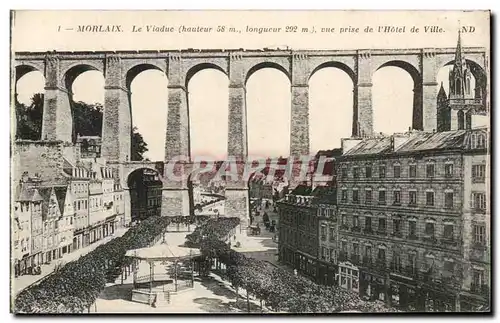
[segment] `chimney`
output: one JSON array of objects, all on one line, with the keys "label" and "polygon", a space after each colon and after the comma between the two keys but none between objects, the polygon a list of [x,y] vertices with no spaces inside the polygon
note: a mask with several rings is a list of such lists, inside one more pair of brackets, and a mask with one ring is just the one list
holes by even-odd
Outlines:
[{"label": "chimney", "polygon": [[342,138],[341,141],[342,154],[344,154],[350,150],[362,141],[362,139],[358,138],[350,137],[352,138]]}]

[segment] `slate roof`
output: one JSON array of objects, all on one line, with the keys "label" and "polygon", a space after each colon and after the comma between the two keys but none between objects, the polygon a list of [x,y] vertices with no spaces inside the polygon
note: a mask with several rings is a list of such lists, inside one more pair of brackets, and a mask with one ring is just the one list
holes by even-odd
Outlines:
[{"label": "slate roof", "polygon": [[305,184],[299,184],[295,189],[294,188],[290,194],[295,195],[304,196],[308,196],[310,195],[312,191],[311,187]]},{"label": "slate roof", "polygon": [[62,216],[64,212],[64,211],[66,195],[67,195],[67,187],[65,186],[56,186],[58,187],[54,187],[54,189],[57,201],[58,201],[58,206]]},{"label": "slate roof", "polygon": [[368,138],[363,140],[344,154],[348,156],[355,155],[360,155],[381,154],[386,153],[391,151],[391,137],[379,137],[377,138]]},{"label": "slate roof", "polygon": [[376,138],[368,138],[363,140],[343,155],[347,156],[382,154],[398,153],[407,152],[415,152],[433,150],[453,150],[462,149],[466,150],[471,148],[471,137],[476,134],[480,133],[487,135],[486,128],[475,128],[477,129],[448,131],[442,132],[422,132],[418,131],[409,134],[409,139],[394,150],[392,148],[392,136]]},{"label": "slate roof", "polygon": [[313,190],[311,195],[315,197],[315,199],[313,200],[315,204],[336,204],[336,194],[337,192],[335,187],[331,186],[318,186]]}]

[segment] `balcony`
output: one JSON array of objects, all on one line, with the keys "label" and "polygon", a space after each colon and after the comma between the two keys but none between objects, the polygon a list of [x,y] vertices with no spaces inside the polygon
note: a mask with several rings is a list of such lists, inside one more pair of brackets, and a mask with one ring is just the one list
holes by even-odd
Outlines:
[{"label": "balcony", "polygon": [[359,232],[357,233],[361,232],[361,227],[359,226],[355,226],[351,228],[351,231],[354,232]]},{"label": "balcony", "polygon": [[378,229],[376,232],[377,235],[386,236],[387,233],[385,228],[380,228],[382,229]]},{"label": "balcony", "polygon": [[340,230],[344,230],[345,231],[349,230],[349,226],[347,224],[343,224],[340,226]]},{"label": "balcony", "polygon": [[387,263],[385,259],[378,259],[378,257],[375,263],[375,267],[379,270],[383,271],[387,270]]},{"label": "balcony", "polygon": [[485,177],[473,177],[472,179],[472,183],[485,183]]},{"label": "balcony", "polygon": [[410,234],[408,237],[409,240],[418,240],[418,236],[415,234]]},{"label": "balcony", "polygon": [[403,269],[403,273],[407,276],[413,278],[417,278],[418,276],[418,272],[416,268],[412,266],[407,266]]},{"label": "balcony", "polygon": [[378,205],[386,205],[386,201],[384,200],[379,200],[378,203]]},{"label": "balcony", "polygon": [[395,231],[397,232],[393,232],[392,235],[393,237],[402,238],[403,236],[402,232],[400,231]]},{"label": "balcony", "polygon": [[441,240],[441,244],[448,247],[457,247],[458,245],[458,241],[457,241],[452,238],[442,238]]},{"label": "balcony", "polygon": [[372,261],[371,257],[365,256],[363,256],[362,260],[362,264],[367,267],[371,267],[372,263]]},{"label": "balcony", "polygon": [[355,255],[352,255],[350,260],[352,261],[350,262],[356,265],[360,265],[361,263],[361,258],[359,254],[354,254]]},{"label": "balcony", "polygon": [[455,106],[460,106],[460,107],[464,106],[468,106],[473,105],[478,106],[482,108],[486,111],[486,110],[483,106],[483,100],[474,98],[474,99],[468,98],[470,99],[462,98],[451,98],[453,99],[449,99],[449,103],[452,108]]},{"label": "balcony", "polygon": [[401,264],[397,264],[393,262],[392,261],[390,268],[392,272],[397,273],[404,274],[405,272],[405,271]]},{"label": "balcony", "polygon": [[366,228],[362,231],[366,234],[373,234],[373,229],[370,227]]},{"label": "balcony", "polygon": [[431,243],[435,244],[437,241],[436,237],[433,235],[425,235],[422,239],[424,242]]},{"label": "balcony", "polygon": [[477,294],[482,296],[486,298],[489,298],[490,290],[491,290],[489,286],[485,284],[471,284],[471,288],[470,289],[471,293]]}]

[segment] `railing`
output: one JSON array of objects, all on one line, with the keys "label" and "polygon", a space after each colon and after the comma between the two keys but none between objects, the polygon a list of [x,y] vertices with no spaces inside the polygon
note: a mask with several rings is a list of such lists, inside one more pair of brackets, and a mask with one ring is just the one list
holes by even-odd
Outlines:
[{"label": "railing", "polygon": [[477,98],[472,99],[456,98],[452,98],[454,99],[449,99],[450,105],[481,105],[483,104],[483,100],[481,99],[475,99]]},{"label": "railing", "polygon": [[395,237],[402,238],[403,236],[402,232],[398,231],[394,232],[393,231],[392,236]]},{"label": "railing", "polygon": [[361,255],[355,254],[351,256],[351,262],[356,265],[357,265],[361,264],[361,261],[360,256]]},{"label": "railing", "polygon": [[377,235],[381,235],[385,236],[386,234],[386,229],[384,228],[382,229],[378,229],[376,232]]},{"label": "railing", "polygon": [[359,226],[354,226],[356,227],[352,227],[351,230],[353,232],[361,232],[361,227]]},{"label": "railing", "polygon": [[342,262],[347,260],[347,252],[343,251],[341,251],[340,253],[339,251],[339,254],[338,258],[339,262]]},{"label": "railing", "polygon": [[487,296],[490,294],[490,288],[488,285],[484,284],[477,285],[475,284],[471,284],[471,286],[470,290],[472,293],[479,294]]},{"label": "railing", "polygon": [[365,256],[363,256],[362,263],[363,265],[368,267],[372,265],[372,261],[371,257]]}]

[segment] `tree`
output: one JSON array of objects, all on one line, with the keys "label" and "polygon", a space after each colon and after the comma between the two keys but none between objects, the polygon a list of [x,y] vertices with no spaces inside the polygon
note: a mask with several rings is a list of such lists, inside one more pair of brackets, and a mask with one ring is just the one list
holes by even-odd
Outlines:
[{"label": "tree", "polygon": [[138,131],[137,127],[133,127],[132,135],[131,150],[131,160],[134,161],[140,161],[144,159],[144,158],[143,154],[149,150],[147,146],[148,146],[146,142],[144,141],[143,137]]},{"label": "tree", "polygon": [[16,139],[35,140],[41,140],[42,121],[43,109],[44,96],[40,93],[35,93],[31,99],[31,102],[29,106],[24,105],[16,100],[16,119],[17,125],[15,137]]}]

